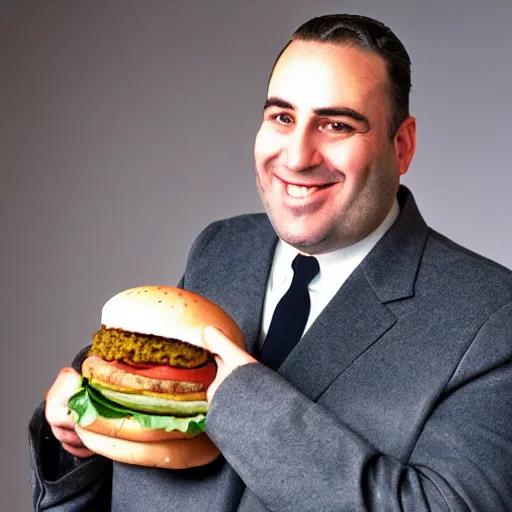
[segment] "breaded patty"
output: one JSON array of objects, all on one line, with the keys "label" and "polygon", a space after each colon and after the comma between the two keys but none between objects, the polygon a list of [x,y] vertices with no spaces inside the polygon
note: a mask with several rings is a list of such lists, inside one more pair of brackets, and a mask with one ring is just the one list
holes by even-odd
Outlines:
[{"label": "breaded patty", "polygon": [[183,341],[150,335],[128,332],[118,329],[111,329],[103,327],[93,335],[93,343],[89,354],[98,356],[107,361],[117,360],[122,361],[130,361],[134,363],[163,363],[182,368],[193,368],[204,364],[209,358],[208,352],[200,348]]}]

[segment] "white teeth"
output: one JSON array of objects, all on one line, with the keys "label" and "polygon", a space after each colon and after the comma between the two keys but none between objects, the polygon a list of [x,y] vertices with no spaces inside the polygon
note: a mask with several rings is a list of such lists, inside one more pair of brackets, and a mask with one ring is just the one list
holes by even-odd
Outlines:
[{"label": "white teeth", "polygon": [[313,187],[300,186],[289,184],[287,186],[287,192],[290,196],[298,198],[301,198],[306,197],[313,193],[318,187],[313,186]]}]

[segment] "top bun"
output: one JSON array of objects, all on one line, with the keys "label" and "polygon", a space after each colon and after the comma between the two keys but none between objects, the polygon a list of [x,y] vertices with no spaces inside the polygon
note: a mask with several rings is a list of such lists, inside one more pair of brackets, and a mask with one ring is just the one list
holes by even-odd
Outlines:
[{"label": "top bun", "polygon": [[114,328],[136,333],[159,336],[178,339],[203,348],[203,330],[208,326],[213,326],[219,329],[229,338],[241,348],[245,348],[244,337],[240,329],[231,317],[216,304],[199,295],[186,290],[169,286],[142,286],[120,292],[107,301],[102,310],[101,324],[107,328]]}]

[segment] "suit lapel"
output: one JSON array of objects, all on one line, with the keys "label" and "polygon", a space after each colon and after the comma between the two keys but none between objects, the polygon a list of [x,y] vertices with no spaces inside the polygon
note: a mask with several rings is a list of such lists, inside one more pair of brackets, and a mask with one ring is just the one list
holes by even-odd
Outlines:
[{"label": "suit lapel", "polygon": [[277,237],[272,230],[271,232],[266,232],[264,237],[260,238],[260,245],[259,250],[255,251],[254,255],[250,260],[250,264],[245,266],[241,271],[239,284],[241,282],[243,286],[237,308],[240,312],[240,320],[239,325],[244,334],[246,343],[247,351],[252,355],[257,356],[259,352],[259,340],[266,287],[273,255],[277,241]]},{"label": "suit lapel", "polygon": [[250,226],[246,226],[247,232],[251,233],[250,237],[243,235],[236,239],[236,253],[229,257],[229,266],[221,264],[215,267],[216,279],[206,282],[205,288],[201,288],[197,291],[210,298],[224,309],[237,323],[244,334],[247,351],[252,354],[257,354],[261,319],[267,281],[277,237],[267,217],[258,216]]},{"label": "suit lapel", "polygon": [[279,369],[279,373],[311,399],[315,399],[330,385],[332,381],[363,353],[396,322],[396,318],[378,298],[359,267],[349,278],[300,341]]},{"label": "suit lapel", "polygon": [[398,196],[402,211],[395,223],[347,280],[280,367],[279,373],[312,400],[317,399],[334,380],[396,323],[396,317],[385,304],[412,296],[417,272],[427,238],[428,229],[415,205],[412,195],[405,187],[401,187]]}]

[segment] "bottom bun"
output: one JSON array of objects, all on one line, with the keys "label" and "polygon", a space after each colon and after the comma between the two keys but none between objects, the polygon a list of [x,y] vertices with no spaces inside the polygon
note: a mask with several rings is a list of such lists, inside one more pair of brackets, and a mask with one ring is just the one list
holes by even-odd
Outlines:
[{"label": "bottom bun", "polygon": [[172,469],[182,469],[206,465],[214,460],[220,453],[218,449],[204,432],[192,438],[172,439],[159,441],[143,442],[115,438],[89,431],[75,424],[75,429],[85,446],[92,451],[115,461],[131,464]]}]

